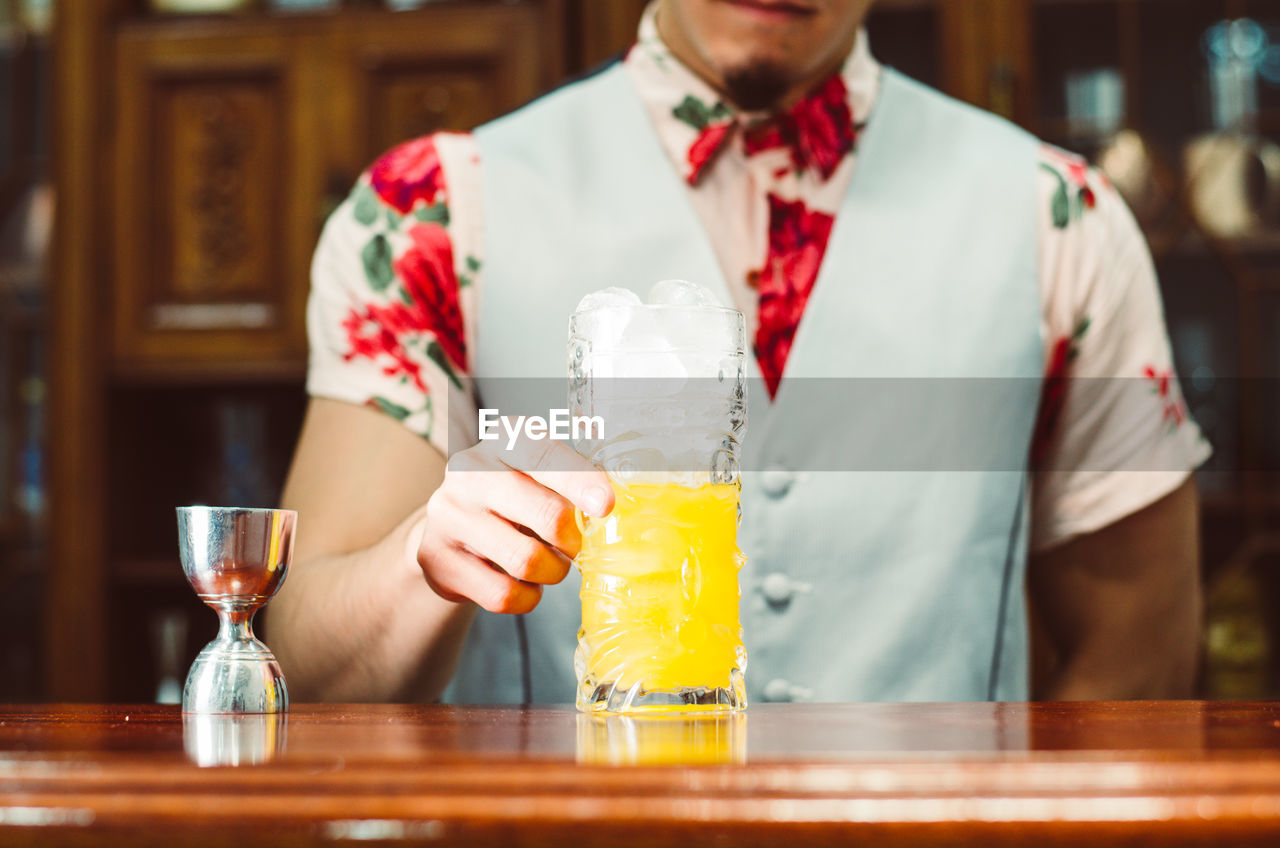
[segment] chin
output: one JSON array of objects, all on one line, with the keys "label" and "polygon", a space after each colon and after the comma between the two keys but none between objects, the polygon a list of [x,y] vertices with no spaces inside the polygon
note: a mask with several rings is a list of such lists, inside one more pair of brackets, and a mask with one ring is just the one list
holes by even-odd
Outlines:
[{"label": "chin", "polygon": [[798,77],[803,69],[793,53],[776,44],[753,42],[743,39],[726,42],[721,49],[711,51],[713,63],[722,76],[727,76],[737,69],[748,68],[767,68],[777,75],[789,80]]},{"label": "chin", "polygon": [[812,75],[816,68],[837,64],[837,52],[850,41],[851,26],[856,29],[856,11],[868,0],[664,0],[664,7],[673,13],[673,28],[682,30],[685,40],[707,70],[724,77],[743,68],[766,68],[788,81],[801,81]]}]

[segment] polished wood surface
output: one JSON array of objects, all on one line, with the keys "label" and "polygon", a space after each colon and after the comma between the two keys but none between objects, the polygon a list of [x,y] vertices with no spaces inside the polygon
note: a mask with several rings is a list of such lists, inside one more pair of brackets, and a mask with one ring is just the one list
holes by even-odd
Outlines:
[{"label": "polished wood surface", "polygon": [[564,708],[332,705],[299,705],[281,719],[182,716],[176,707],[50,706],[0,708],[0,842],[7,844],[315,844],[349,840],[407,844],[684,844],[1105,845],[1275,845],[1280,839],[1280,705],[1182,702],[1106,704],[760,705],[739,716],[704,719],[598,719]]}]

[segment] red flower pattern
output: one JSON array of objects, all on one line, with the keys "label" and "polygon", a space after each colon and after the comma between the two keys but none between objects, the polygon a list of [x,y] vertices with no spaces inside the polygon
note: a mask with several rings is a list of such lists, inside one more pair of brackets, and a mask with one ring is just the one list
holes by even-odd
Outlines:
[{"label": "red flower pattern", "polygon": [[1040,402],[1031,443],[1031,464],[1033,468],[1041,467],[1048,454],[1065,404],[1070,366],[1079,353],[1079,344],[1090,326],[1090,319],[1086,317],[1080,320],[1071,336],[1065,336],[1058,339],[1053,348],[1042,384]]},{"label": "red flower pattern", "polygon": [[787,202],[770,193],[768,200],[770,207],[769,247],[764,266],[758,273],[759,303],[759,323],[755,340],[755,352],[770,395],[775,396],[799,323],[820,268],[834,219],[830,214],[808,209],[801,201]]},{"label": "red flower pattern", "polygon": [[[1105,190],[1112,188],[1100,170],[1091,171],[1087,162],[1084,158],[1051,145],[1042,145],[1043,158],[1041,165],[1058,179],[1058,187],[1051,199],[1051,211],[1055,228],[1064,229],[1079,218],[1084,211],[1097,208],[1097,196],[1090,182],[1092,176]],[[1074,191],[1075,203],[1071,202]]]},{"label": "red flower pattern", "polygon": [[1081,158],[1072,156],[1065,160],[1069,180],[1078,190],[1081,198],[1086,208],[1093,209],[1096,205],[1096,197],[1089,183],[1087,162]]},{"label": "red flower pattern", "polygon": [[391,301],[385,304],[373,303],[351,310],[343,323],[350,349],[344,358],[364,357],[375,360],[385,356],[393,361],[383,369],[387,375],[408,377],[421,392],[428,390],[421,376],[421,366],[407,354],[404,345],[410,337],[430,332],[454,370],[465,371],[466,351],[451,242],[444,228],[437,224],[420,224],[408,231],[413,244],[393,265],[410,303]]},{"label": "red flower pattern", "polygon": [[1041,389],[1040,403],[1031,444],[1031,463],[1033,468],[1039,468],[1045,459],[1063,409],[1065,405],[1067,377],[1073,344],[1071,339],[1064,337],[1055,344]]},{"label": "red flower pattern", "polygon": [[385,153],[370,169],[370,183],[381,199],[402,214],[408,214],[420,200],[431,205],[446,189],[443,172],[433,136],[426,136],[402,144]]},{"label": "red flower pattern", "polygon": [[829,78],[789,110],[769,120],[748,129],[744,136],[744,149],[748,155],[778,147],[787,147],[797,172],[809,167],[816,168],[824,180],[829,179],[845,156],[854,146],[856,135],[848,99],[848,91],[842,78],[838,74]]},{"label": "red flower pattern", "polygon": [[1063,167],[1070,182],[1077,187],[1082,187],[1088,185],[1088,174],[1089,170],[1088,161],[1083,157],[1053,145],[1046,144],[1042,146],[1042,154],[1046,160],[1050,160],[1050,164],[1055,164]]},{"label": "red flower pattern", "polygon": [[[763,268],[751,273],[759,295],[759,323],[754,348],[770,395],[775,397],[798,325],[822,263],[834,216],[809,209],[800,201],[788,202],[771,193],[768,198],[770,209],[769,245]],[[846,85],[837,73],[787,111],[747,129],[743,136],[746,155],[783,147],[788,149],[794,170],[815,168],[823,180],[828,180],[855,145],[856,133]],[[735,119],[707,122],[688,151],[688,182],[694,186],[725,145],[737,123]]]},{"label": "red flower pattern", "polygon": [[412,381],[417,388],[425,393],[427,389],[421,375],[421,367],[408,354],[400,340],[391,328],[398,322],[387,314],[393,309],[371,304],[365,307],[351,309],[341,324],[347,335],[349,350],[344,356],[345,362],[359,357],[375,360],[385,356],[391,359],[392,363],[384,367],[383,374],[392,377],[402,376]]},{"label": "red flower pattern", "polygon": [[[781,147],[788,147],[794,168],[799,171],[809,167],[816,168],[824,180],[829,179],[844,158],[854,147],[856,134],[846,86],[839,74],[831,77],[789,110],[749,128],[744,134],[744,150],[749,155]],[[725,144],[734,125],[734,121],[717,121],[706,125],[690,147],[687,156],[689,167],[687,180],[691,185],[696,183]]]},{"label": "red flower pattern", "polygon": [[696,183],[706,168],[721,150],[733,124],[729,120],[706,125],[687,153],[688,170],[686,178],[691,185]]},{"label": "red flower pattern", "polygon": [[1147,365],[1143,371],[1145,378],[1153,384],[1153,389],[1160,399],[1162,407],[1162,420],[1168,421],[1174,430],[1183,424],[1187,417],[1185,403],[1175,390],[1172,369],[1158,370],[1153,366]]}]

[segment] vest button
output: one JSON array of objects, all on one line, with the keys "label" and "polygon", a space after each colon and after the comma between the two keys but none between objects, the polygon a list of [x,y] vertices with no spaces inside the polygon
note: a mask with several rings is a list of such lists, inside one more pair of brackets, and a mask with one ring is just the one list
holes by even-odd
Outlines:
[{"label": "vest button", "polygon": [[787,604],[792,598],[795,592],[795,588],[790,580],[786,575],[779,573],[771,573],[762,580],[761,590],[767,602],[778,607]]},{"label": "vest button", "polygon": [[788,702],[792,700],[792,686],[785,680],[779,679],[775,679],[768,682],[765,687],[763,693],[763,697],[766,702]]},{"label": "vest button", "polygon": [[766,495],[775,499],[785,496],[794,482],[794,475],[787,470],[777,467],[773,467],[764,470],[761,474],[761,486]]}]

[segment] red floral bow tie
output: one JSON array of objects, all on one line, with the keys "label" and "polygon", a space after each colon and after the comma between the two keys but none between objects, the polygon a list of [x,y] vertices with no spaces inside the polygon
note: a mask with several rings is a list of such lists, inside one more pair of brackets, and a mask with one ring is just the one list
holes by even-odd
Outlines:
[{"label": "red floral bow tie", "polygon": [[[789,150],[793,165],[798,172],[813,166],[824,180],[829,179],[847,153],[853,149],[856,138],[856,131],[848,101],[848,92],[840,75],[834,75],[787,111],[743,129],[744,149],[749,156],[770,149],[784,147]],[[696,184],[709,165],[723,148],[735,124],[733,116],[719,120],[707,122],[688,152],[689,171],[686,178],[691,185]]]}]

